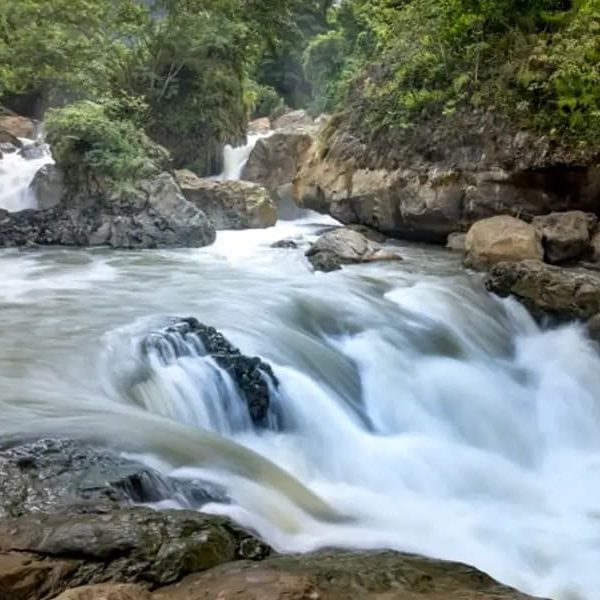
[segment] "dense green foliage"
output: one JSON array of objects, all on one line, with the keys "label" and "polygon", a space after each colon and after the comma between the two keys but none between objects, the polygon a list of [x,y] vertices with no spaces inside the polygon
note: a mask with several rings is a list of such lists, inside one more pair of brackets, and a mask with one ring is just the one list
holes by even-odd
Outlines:
[{"label": "dense green foliage", "polygon": [[251,75],[266,48],[275,48],[281,31],[289,27],[291,0],[274,0],[267,11],[265,3],[257,0],[96,0],[4,0],[0,5],[0,95],[28,94],[43,98],[46,104],[57,105],[77,99],[115,100],[128,109],[120,116],[134,119],[154,138],[172,151],[175,167],[188,166],[202,173],[218,170],[222,143],[238,141],[243,138],[252,100],[258,101],[258,94],[249,93]]},{"label": "dense green foliage", "polygon": [[570,142],[600,144],[600,0],[347,0],[337,12],[331,31],[314,39],[306,52],[305,69],[315,89],[317,106],[328,109],[347,108],[354,127],[372,135],[385,134],[398,140],[417,123],[442,117],[450,118],[458,112],[475,108],[490,109],[522,126],[536,128]]},{"label": "dense green foliage", "polygon": [[107,179],[116,188],[126,188],[130,183],[156,173],[163,167],[166,159],[166,153],[147,138],[131,121],[120,118],[118,114],[119,107],[98,104],[88,101],[81,101],[62,108],[49,111],[46,122],[47,138],[53,149],[54,156],[63,169],[77,177],[91,175]]},{"label": "dense green foliage", "polygon": [[312,112],[341,111],[345,125],[362,134],[399,144],[420,122],[452,122],[452,117],[477,109],[499,115],[511,124],[537,129],[560,139],[586,146],[600,146],[600,0],[326,0],[44,0],[3,0],[0,4],[0,99],[26,95],[43,99],[52,106],[87,98],[108,106],[120,123],[130,121],[170,150],[176,167],[187,166],[201,173],[218,171],[221,145],[242,140],[247,119],[282,109],[283,102],[292,107],[307,106]]}]

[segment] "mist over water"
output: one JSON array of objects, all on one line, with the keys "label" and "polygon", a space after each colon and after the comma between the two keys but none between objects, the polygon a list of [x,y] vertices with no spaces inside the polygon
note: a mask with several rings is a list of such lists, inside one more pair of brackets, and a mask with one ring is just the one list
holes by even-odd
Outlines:
[{"label": "mist over water", "polygon": [[[0,252],[0,434],[61,432],[105,441],[179,477],[199,477],[226,485],[234,503],[206,507],[209,512],[226,514],[255,530],[280,551],[306,551],[326,546],[395,549],[466,562],[523,591],[560,600],[596,600],[600,586],[600,354],[577,324],[543,331],[517,302],[488,296],[479,277],[461,270],[457,255],[436,249],[402,244],[403,263],[367,264],[328,274],[311,273],[301,250],[272,249],[271,243],[289,237],[305,244],[334,221],[316,215],[261,231],[219,232],[215,245],[194,250],[128,252],[54,249]],[[192,316],[219,329],[246,354],[260,356],[271,364],[280,384],[273,392],[273,404],[285,417],[282,431],[255,430],[244,412],[246,406],[233,388],[218,385],[222,374],[200,351],[169,361],[149,360],[140,371],[139,339],[162,327],[169,315]],[[224,413],[219,402],[225,397],[234,409]]]}]

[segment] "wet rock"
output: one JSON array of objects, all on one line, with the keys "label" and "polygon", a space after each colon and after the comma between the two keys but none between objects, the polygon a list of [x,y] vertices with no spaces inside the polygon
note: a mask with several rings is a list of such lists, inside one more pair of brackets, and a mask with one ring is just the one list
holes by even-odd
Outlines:
[{"label": "wet rock", "polygon": [[485,284],[487,289],[501,296],[514,295],[535,313],[549,313],[564,319],[589,319],[600,312],[600,275],[547,265],[538,260],[528,260],[519,262],[502,262],[493,266],[486,277]]},{"label": "wet rock", "polygon": [[258,357],[249,357],[242,354],[239,349],[230,344],[225,337],[215,329],[202,324],[194,318],[174,319],[174,323],[163,330],[149,334],[143,341],[143,353],[157,352],[167,364],[176,359],[190,354],[190,346],[200,349],[213,357],[217,364],[229,374],[247,403],[251,419],[256,426],[277,426],[270,421],[278,419],[270,410],[270,397],[269,386],[277,386],[278,382],[270,366]]},{"label": "wet rock", "polygon": [[0,153],[6,154],[10,154],[15,152],[19,149],[10,143],[0,143]]},{"label": "wet rock", "polygon": [[369,240],[359,232],[344,228],[338,228],[323,235],[312,245],[305,254],[315,270],[328,272],[340,269],[342,265],[354,264],[390,260],[403,260],[400,256],[395,253],[385,250],[378,244]]},{"label": "wet rock", "polygon": [[589,337],[596,342],[600,343],[600,313],[587,320],[586,325],[586,329]]},{"label": "wet rock", "polygon": [[0,141],[4,141],[1,138],[3,131],[16,138],[21,138],[34,139],[35,137],[37,127],[34,121],[25,117],[6,114],[8,115],[0,115]]},{"label": "wet rock", "polygon": [[79,585],[78,572],[81,566],[77,561],[69,559],[57,559],[51,560],[31,554],[6,552],[8,553],[0,553],[0,599],[5,600],[50,600],[67,588],[71,582]]},{"label": "wet rock", "polygon": [[235,598],[241,600],[282,600],[287,599],[344,600],[348,599],[399,600],[533,600],[531,597],[496,582],[475,568],[460,564],[390,552],[331,553],[271,558],[260,563],[235,563],[218,567],[202,574],[189,576],[181,582],[156,591],[152,600],[196,600],[221,598]]},{"label": "wet rock", "polygon": [[533,218],[532,224],[537,230],[541,236],[547,262],[554,264],[581,258],[589,249],[591,234],[595,227],[598,220],[594,214],[577,211],[559,212]]},{"label": "wet rock", "polygon": [[280,240],[271,244],[271,248],[286,249],[297,249],[299,244],[295,241],[291,239],[283,239],[285,240]]},{"label": "wet rock", "polygon": [[110,581],[122,583],[146,582],[155,587],[174,582],[191,573],[196,573],[239,558],[240,537],[227,519],[202,514],[194,511],[174,510],[156,511],[148,508],[136,507],[103,513],[77,514],[30,514],[20,518],[0,521],[0,553],[22,553],[42,556],[49,560],[75,561],[77,568],[73,577],[65,579],[63,589],[80,585]]},{"label": "wet rock", "polygon": [[361,224],[350,224],[345,227],[345,229],[352,231],[358,232],[369,240],[373,242],[381,244],[386,242],[387,236],[376,230]]},{"label": "wet rock", "polygon": [[135,461],[124,458],[109,450],[92,447],[69,440],[40,440],[34,442],[17,445],[0,451],[0,479],[3,483],[0,498],[0,518],[7,517],[15,518],[31,513],[77,513],[110,511],[133,503],[156,502],[176,498],[185,501],[190,507],[199,508],[209,502],[228,502],[222,489],[206,482],[174,479],[163,475]]},{"label": "wet rock", "polygon": [[269,192],[262,186],[248,182],[238,181],[217,181],[198,178],[192,171],[176,171],[176,177],[186,199],[207,214],[217,230],[232,229],[266,228],[274,225],[277,220],[277,210]]},{"label": "wet rock", "polygon": [[452,250],[457,251],[465,251],[466,245],[466,233],[454,232],[449,235],[447,241],[446,247]]},{"label": "wet rock", "polygon": [[105,584],[93,586],[84,586],[65,591],[53,600],[152,600],[152,596],[148,589],[139,585],[125,584]]},{"label": "wet rock", "polygon": [[215,229],[206,214],[185,199],[176,183],[168,173],[163,173],[154,178],[138,182],[135,189],[112,196],[104,181],[90,181],[76,189],[67,185],[67,194],[61,204],[45,210],[27,210],[16,213],[0,212],[0,247],[46,245],[81,246],[106,246],[123,249],[134,249],[168,247],[197,247],[211,244],[215,238]]},{"label": "wet rock", "polygon": [[37,200],[39,209],[44,210],[61,204],[66,197],[67,192],[63,174],[61,170],[51,163],[38,170],[31,184],[31,188]]},{"label": "wet rock", "polygon": [[40,142],[35,142],[24,145],[19,151],[19,155],[27,160],[34,160],[42,158],[48,154],[49,150],[48,146]]},{"label": "wet rock", "polygon": [[480,269],[502,261],[516,261],[530,259],[543,259],[543,250],[539,233],[532,225],[508,215],[504,215],[478,221],[470,228],[465,241],[466,256],[465,261],[467,266]]}]

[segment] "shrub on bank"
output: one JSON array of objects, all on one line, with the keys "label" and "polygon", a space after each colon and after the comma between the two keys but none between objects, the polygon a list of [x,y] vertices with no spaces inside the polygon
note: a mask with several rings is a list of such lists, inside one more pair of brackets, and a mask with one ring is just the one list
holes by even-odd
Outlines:
[{"label": "shrub on bank", "polygon": [[46,122],[47,140],[51,146],[54,157],[57,163],[67,174],[75,172],[110,180],[115,186],[123,187],[138,180],[151,176],[164,168],[169,159],[166,151],[155,144],[138,128],[131,121],[118,117],[110,106],[88,101],[81,101],[62,108],[49,111]]}]

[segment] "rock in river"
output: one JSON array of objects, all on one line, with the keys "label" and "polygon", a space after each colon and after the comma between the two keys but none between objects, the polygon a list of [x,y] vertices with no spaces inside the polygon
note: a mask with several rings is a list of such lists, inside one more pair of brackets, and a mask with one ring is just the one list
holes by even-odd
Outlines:
[{"label": "rock in river", "polygon": [[338,228],[324,234],[312,245],[306,253],[308,259],[314,269],[327,272],[337,270],[343,265],[392,260],[403,260],[398,254],[386,250],[377,243],[370,240],[361,233],[350,228]]}]

